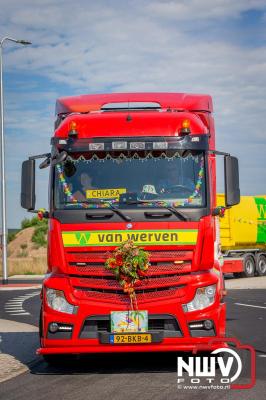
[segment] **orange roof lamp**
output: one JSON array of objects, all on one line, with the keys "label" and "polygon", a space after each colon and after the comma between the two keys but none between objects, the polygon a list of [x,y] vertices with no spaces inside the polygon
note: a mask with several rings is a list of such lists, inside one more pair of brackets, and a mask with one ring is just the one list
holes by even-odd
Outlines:
[{"label": "orange roof lamp", "polygon": [[188,119],[186,119],[182,121],[180,132],[181,135],[187,135],[191,133],[190,126],[190,120]]},{"label": "orange roof lamp", "polygon": [[71,121],[69,125],[69,129],[70,128],[68,133],[69,137],[72,137],[76,138],[78,134],[77,127],[77,123],[75,121]]}]

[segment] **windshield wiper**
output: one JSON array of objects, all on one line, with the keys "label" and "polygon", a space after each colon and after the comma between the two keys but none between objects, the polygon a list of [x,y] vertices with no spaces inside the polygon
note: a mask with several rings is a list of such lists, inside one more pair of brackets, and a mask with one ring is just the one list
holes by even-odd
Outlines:
[{"label": "windshield wiper", "polygon": [[100,199],[88,199],[85,201],[78,202],[81,204],[107,204],[109,209],[110,209],[115,213],[118,215],[124,220],[128,222],[132,220],[131,217],[130,217],[126,215],[111,203],[107,201]]},{"label": "windshield wiper", "polygon": [[[187,221],[188,219],[183,213],[179,211],[175,208],[171,206],[162,205],[158,205],[158,208],[164,208],[168,210],[178,217],[180,219],[184,221]],[[135,201],[127,201],[124,203],[130,205],[139,204],[148,204],[152,203],[149,201],[141,200],[137,200]]]}]

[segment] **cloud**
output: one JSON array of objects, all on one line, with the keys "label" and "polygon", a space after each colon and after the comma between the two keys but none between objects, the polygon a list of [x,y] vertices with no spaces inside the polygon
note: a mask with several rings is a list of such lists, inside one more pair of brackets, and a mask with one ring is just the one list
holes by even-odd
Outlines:
[{"label": "cloud", "polygon": [[[266,147],[264,121],[266,94],[262,88],[266,87],[266,42],[257,42],[257,35],[252,36],[252,32],[265,32],[265,0],[244,0],[235,3],[228,0],[154,1],[106,1],[90,2],[78,0],[75,5],[69,0],[55,1],[11,0],[1,6],[0,29],[1,36],[8,34],[33,41],[33,46],[25,47],[6,44],[4,59],[5,72],[10,74],[7,96],[6,121],[8,149],[7,166],[12,173],[19,168],[19,163],[28,155],[48,149],[53,127],[53,109],[56,97],[71,94],[117,91],[159,91],[209,93],[213,96],[218,147],[240,157],[242,191],[246,193],[265,192],[265,184],[262,178],[265,174],[264,160]],[[253,24],[248,44],[241,37],[246,37],[245,22],[249,15],[251,25],[254,9],[260,17]],[[19,175],[12,174],[13,194],[15,182],[19,183]],[[21,74],[26,78],[21,81]]]},{"label": "cloud", "polygon": [[179,0],[171,1],[165,0],[167,1],[160,1],[150,2],[147,7],[150,12],[157,14],[160,18],[165,17],[171,19],[190,21],[193,18],[194,14],[199,21],[199,19],[208,20],[226,18],[238,18],[241,13],[254,9],[261,10],[265,9],[265,0],[243,0],[239,2],[233,2],[230,0],[206,0],[202,1],[194,0]]}]

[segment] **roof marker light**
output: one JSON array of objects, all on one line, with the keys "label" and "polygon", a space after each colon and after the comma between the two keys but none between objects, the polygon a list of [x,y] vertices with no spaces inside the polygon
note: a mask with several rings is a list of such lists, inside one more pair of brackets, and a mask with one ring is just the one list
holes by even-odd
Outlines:
[{"label": "roof marker light", "polygon": [[127,149],[127,142],[125,141],[119,141],[115,142],[112,142],[112,149],[117,150],[122,150]]},{"label": "roof marker light", "polygon": [[200,138],[196,136],[197,137],[192,137],[191,140],[191,142],[199,142],[200,140]]},{"label": "roof marker light", "polygon": [[104,150],[104,143],[89,143],[89,150],[96,150],[100,151]]},{"label": "roof marker light", "polygon": [[187,135],[187,134],[191,133],[190,126],[190,120],[188,119],[186,119],[182,121],[180,133],[183,135]]},{"label": "roof marker light", "polygon": [[68,133],[69,137],[77,137],[78,133],[77,128],[77,123],[75,121],[71,121],[69,126],[70,128],[69,132]]},{"label": "roof marker light", "polygon": [[130,145],[130,149],[133,150],[145,150],[145,142],[131,142]]},{"label": "roof marker light", "polygon": [[168,148],[168,143],[166,142],[153,142],[153,148],[154,150],[158,150],[162,149],[164,150]]}]

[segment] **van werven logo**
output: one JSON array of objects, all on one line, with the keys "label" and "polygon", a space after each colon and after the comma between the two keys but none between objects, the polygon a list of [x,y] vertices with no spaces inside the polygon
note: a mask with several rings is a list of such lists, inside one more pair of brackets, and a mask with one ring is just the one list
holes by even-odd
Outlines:
[{"label": "van werven logo", "polygon": [[265,243],[266,237],[266,227],[265,223],[266,219],[266,198],[259,197],[255,197],[255,201],[257,208],[258,212],[258,216],[257,221],[258,221],[257,232],[257,242],[260,243]]},{"label": "van werven logo", "polygon": [[76,235],[79,245],[85,245],[89,244],[89,241],[91,234],[87,232],[77,232]]},{"label": "van werven logo", "polygon": [[266,199],[264,198],[256,197],[255,200],[259,215],[258,221],[259,220],[266,220]]}]

